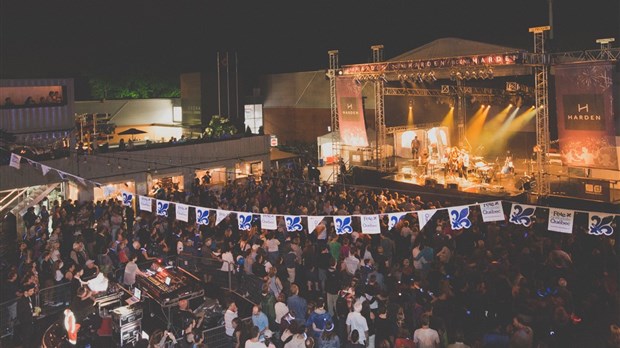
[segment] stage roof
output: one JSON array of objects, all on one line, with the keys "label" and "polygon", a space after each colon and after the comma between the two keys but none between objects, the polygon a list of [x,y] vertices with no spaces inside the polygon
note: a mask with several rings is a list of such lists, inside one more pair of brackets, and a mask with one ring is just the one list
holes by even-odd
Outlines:
[{"label": "stage roof", "polygon": [[431,59],[474,55],[497,54],[524,50],[515,48],[491,44],[475,41],[451,37],[436,40],[387,60],[390,61],[403,61],[412,60]]}]

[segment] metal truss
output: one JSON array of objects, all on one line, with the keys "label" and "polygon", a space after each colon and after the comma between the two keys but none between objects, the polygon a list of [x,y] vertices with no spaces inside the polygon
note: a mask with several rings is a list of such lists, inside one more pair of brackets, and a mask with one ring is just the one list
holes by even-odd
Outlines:
[{"label": "metal truss", "polygon": [[[329,78],[330,98],[331,123],[332,137],[332,155],[340,157],[340,149],[339,128],[339,122],[337,105],[336,86],[336,78],[339,67],[339,50],[328,50],[329,62],[329,69],[326,76]],[[333,164],[333,180],[337,182],[339,166],[338,163],[334,159]]]},{"label": "metal truss", "polygon": [[[379,78],[374,81],[375,99],[375,127],[377,144],[376,145],[376,163],[377,169],[383,172],[387,172],[387,163],[386,159],[387,155],[385,147],[386,141],[385,111],[384,98],[384,93],[386,78]],[[378,63],[383,61],[383,45],[376,45],[371,47],[372,51],[373,63]]]}]

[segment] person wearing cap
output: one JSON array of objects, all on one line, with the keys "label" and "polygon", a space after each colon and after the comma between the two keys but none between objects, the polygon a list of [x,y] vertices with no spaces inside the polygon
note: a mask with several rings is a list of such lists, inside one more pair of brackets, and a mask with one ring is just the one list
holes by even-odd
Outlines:
[{"label": "person wearing cap", "polygon": [[19,335],[23,348],[36,346],[34,341],[35,337],[35,323],[34,319],[35,315],[34,313],[35,309],[34,302],[32,298],[35,291],[35,284],[27,284],[22,287],[23,296],[17,301],[17,319],[19,323]]},{"label": "person wearing cap", "polygon": [[267,329],[263,334],[264,340],[264,342],[263,342],[266,346],[268,348],[276,348],[275,344],[273,342],[273,333],[271,330]]}]

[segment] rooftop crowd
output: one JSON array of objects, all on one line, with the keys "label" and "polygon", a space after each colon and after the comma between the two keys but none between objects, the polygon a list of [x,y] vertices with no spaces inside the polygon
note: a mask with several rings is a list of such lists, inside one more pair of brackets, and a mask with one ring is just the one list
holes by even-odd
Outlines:
[{"label": "rooftop crowd", "polygon": [[[130,287],[141,272],[136,265],[154,258],[174,257],[181,254],[223,260],[222,271],[234,273],[244,286],[238,291],[261,291],[249,324],[240,320],[236,303],[224,299],[224,324],[231,347],[534,347],[596,346],[617,347],[620,343],[620,307],[618,283],[618,258],[615,237],[587,236],[582,230],[569,235],[546,231],[546,221],[541,220],[528,227],[501,222],[484,223],[477,208],[471,208],[472,228],[452,231],[447,215],[440,211],[421,231],[415,214],[409,214],[391,229],[383,218],[381,235],[363,235],[358,223],[351,234],[337,235],[325,220],[315,231],[288,232],[281,215],[275,231],[263,230],[257,218],[249,231],[239,231],[234,213],[217,225],[212,213],[210,224],[201,226],[134,210],[113,199],[101,202],[54,202],[50,210],[44,209],[37,215],[31,209],[23,218],[27,231],[14,259],[4,260],[2,301],[27,295],[54,284],[70,283],[75,296],[80,296],[81,281],[102,273]],[[214,188],[207,178],[195,178],[190,190],[160,192],[159,198],[199,206],[245,212],[302,215],[338,215],[384,213],[446,207],[462,202],[425,200],[421,197],[382,189],[367,189],[306,181],[301,168],[283,169],[255,179]],[[201,318],[193,318],[174,339],[180,345],[203,346],[201,334],[194,330]],[[171,333],[161,331],[149,346],[159,347]],[[20,324],[17,333],[27,341],[31,328]],[[32,320],[21,315],[18,307],[16,321]],[[258,289],[247,288],[249,283],[258,284]],[[120,276],[114,269],[125,269]]]}]

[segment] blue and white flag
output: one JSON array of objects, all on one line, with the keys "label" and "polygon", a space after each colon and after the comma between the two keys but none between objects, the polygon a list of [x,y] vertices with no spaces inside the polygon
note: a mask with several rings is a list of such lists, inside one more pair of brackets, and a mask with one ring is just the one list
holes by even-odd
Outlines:
[{"label": "blue and white flag", "polygon": [[588,227],[588,234],[593,235],[601,235],[610,236],[614,233],[614,229],[612,224],[616,215],[605,213],[589,212]]},{"label": "blue and white flag", "polygon": [[472,224],[468,217],[470,210],[469,206],[460,206],[448,208],[449,217],[450,217],[451,226],[452,230],[459,230],[465,228],[470,228]]},{"label": "blue and white flag", "polygon": [[353,229],[351,225],[352,221],[352,217],[350,216],[334,216],[333,218],[335,230],[338,235],[349,233],[353,233]]},{"label": "blue and white flag", "polygon": [[196,220],[196,224],[201,225],[208,225],[209,223],[209,213],[210,213],[209,209],[201,207],[195,207]]},{"label": "blue and white flag", "polygon": [[496,201],[492,202],[481,203],[480,206],[481,214],[484,222],[502,221],[506,220],[505,219],[502,203],[501,201]]},{"label": "blue and white flag", "polygon": [[161,216],[168,217],[168,211],[170,204],[170,202],[162,200],[157,200],[156,203],[156,215]]},{"label": "blue and white flag", "polygon": [[216,210],[216,223],[215,221],[216,226],[231,213],[231,211],[223,210],[218,210],[220,209]]},{"label": "blue and white flag", "polygon": [[277,230],[277,222],[276,215],[272,214],[262,214],[260,215],[261,227],[262,229],[271,230]]},{"label": "blue and white flag", "polygon": [[175,203],[176,212],[175,210],[176,219],[181,221],[188,222],[189,214],[189,206],[184,204],[179,203]]},{"label": "blue and white flag", "polygon": [[131,206],[132,204],[134,195],[131,193],[126,191],[122,191],[121,194],[122,205],[125,206]]},{"label": "blue and white flag", "polygon": [[361,223],[362,233],[367,234],[379,234],[381,233],[380,224],[380,220],[379,215],[361,215]]},{"label": "blue and white flag", "polygon": [[513,203],[510,214],[509,221],[514,224],[521,225],[528,227],[532,224],[534,218],[534,214],[536,210],[536,206],[521,204]]},{"label": "blue and white flag", "polygon": [[575,212],[571,210],[562,209],[554,208],[549,208],[548,226],[548,230],[557,232],[566,233],[572,233]]},{"label": "blue and white flag", "polygon": [[288,232],[300,231],[303,230],[302,221],[302,220],[301,216],[296,216],[286,215],[284,216],[285,220],[286,228]]},{"label": "blue and white flag", "polygon": [[403,219],[407,212],[400,212],[396,213],[391,213],[387,214],[389,219],[388,222],[388,230],[390,230],[395,227],[398,222],[402,219]]},{"label": "blue and white flag", "polygon": [[252,213],[247,213],[237,212],[238,225],[238,229],[241,230],[250,230],[252,226]]},{"label": "blue and white flag", "polygon": [[145,211],[152,212],[152,205],[153,199],[149,197],[145,196],[139,196],[139,208],[141,211]]}]

